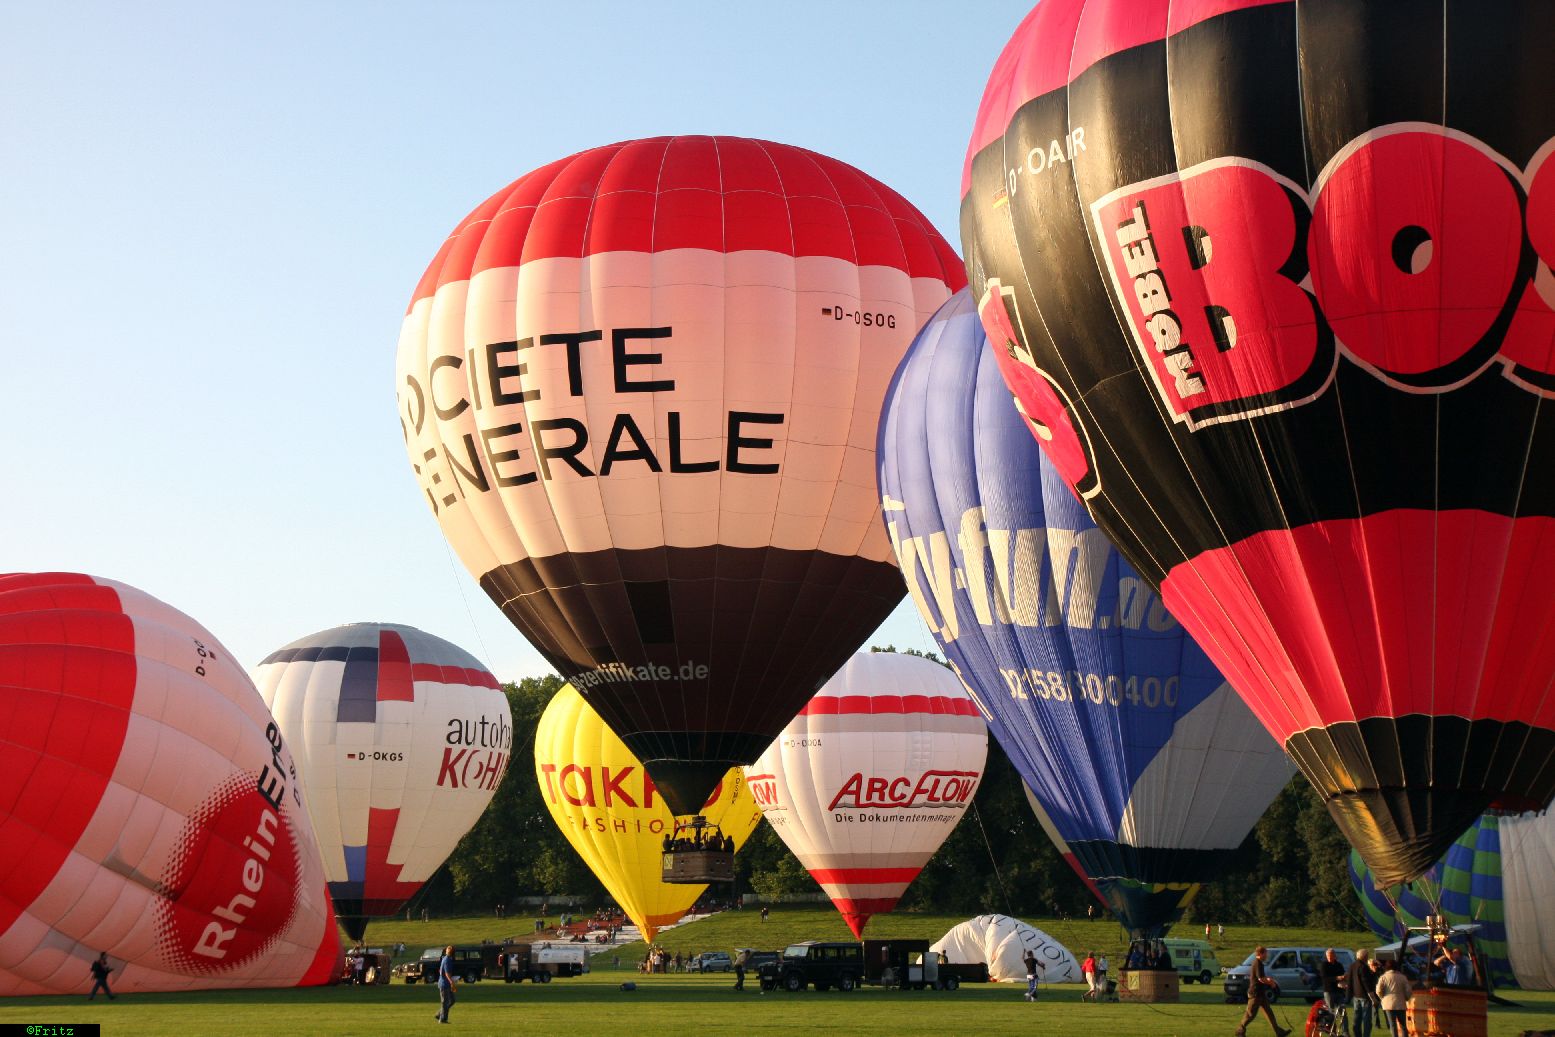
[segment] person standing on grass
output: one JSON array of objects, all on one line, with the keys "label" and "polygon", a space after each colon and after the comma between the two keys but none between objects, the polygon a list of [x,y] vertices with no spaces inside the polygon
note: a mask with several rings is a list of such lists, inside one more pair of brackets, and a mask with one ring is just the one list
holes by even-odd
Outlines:
[{"label": "person standing on grass", "polygon": [[1355,959],[1347,974],[1347,991],[1350,1001],[1354,1037],[1371,1037],[1373,1022],[1373,1006],[1376,975],[1369,960],[1369,952],[1364,948],[1356,950]]},{"label": "person standing on grass", "polygon": [[[1338,961],[1335,948],[1327,948],[1324,960],[1320,965],[1320,976],[1322,987],[1324,1004],[1331,1013],[1337,1013],[1341,1005],[1346,1003],[1346,989],[1348,982],[1347,969]],[[1344,1033],[1348,1036],[1349,1028],[1347,1020],[1344,1026]]]},{"label": "person standing on grass", "polygon": [[1104,952],[1096,957],[1094,965],[1095,992],[1098,999],[1104,999],[1109,992],[1108,985],[1108,962]]},{"label": "person standing on grass", "polygon": [[1386,971],[1378,978],[1376,988],[1384,1019],[1389,1028],[1389,1037],[1407,1037],[1406,1014],[1411,992],[1411,983],[1396,961],[1389,961],[1386,965]]},{"label": "person standing on grass", "polygon": [[1287,1028],[1280,1027],[1273,1014],[1268,997],[1268,991],[1278,985],[1265,974],[1265,963],[1267,956],[1267,948],[1259,945],[1255,949],[1253,962],[1249,972],[1248,1000],[1244,1016],[1235,1032],[1236,1037],[1246,1037],[1246,1028],[1249,1023],[1255,1021],[1260,1010],[1266,1015],[1277,1037],[1287,1037],[1292,1032]]},{"label": "person standing on grass", "polygon": [[454,972],[453,945],[447,945],[439,965],[437,983],[440,999],[440,1012],[433,1017],[443,1025],[449,1022],[448,1016],[456,998],[456,987]]},{"label": "person standing on grass", "polygon": [[108,963],[107,952],[103,952],[91,963],[90,970],[94,981],[88,1000],[94,1000],[99,987],[110,1001],[115,999],[115,995],[111,992],[108,982],[108,977],[113,968]]}]

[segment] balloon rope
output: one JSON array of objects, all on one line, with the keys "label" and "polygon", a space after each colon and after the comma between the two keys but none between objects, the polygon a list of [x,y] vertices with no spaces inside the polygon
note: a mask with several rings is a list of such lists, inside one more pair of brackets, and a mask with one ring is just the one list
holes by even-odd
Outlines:
[{"label": "balloon rope", "polygon": [[995,876],[1005,902],[1006,912],[1010,917],[1015,917],[1012,905],[989,840],[984,827],[976,801],[974,796],[972,803],[972,809],[985,844]]},{"label": "balloon rope", "polygon": [[495,661],[491,655],[485,643],[479,627],[474,619],[465,591],[461,571],[455,559],[450,544],[445,536],[444,541],[445,550],[455,585],[465,609],[472,630],[481,646],[483,658],[487,665],[495,670]]}]

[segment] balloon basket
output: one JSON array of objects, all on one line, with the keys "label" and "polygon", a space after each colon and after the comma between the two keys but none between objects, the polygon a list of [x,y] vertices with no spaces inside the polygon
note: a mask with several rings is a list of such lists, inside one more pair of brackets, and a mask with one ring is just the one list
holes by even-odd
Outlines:
[{"label": "balloon basket", "polygon": [[677,821],[674,836],[667,838],[662,858],[661,881],[668,884],[707,884],[715,882],[732,882],[734,877],[732,841],[725,838],[718,827],[706,821],[703,816],[698,815],[687,821]]},{"label": "balloon basket", "polygon": [[1180,998],[1180,978],[1176,970],[1139,969],[1121,971],[1118,976],[1117,993],[1119,1001],[1142,1003],[1177,1003]]},{"label": "balloon basket", "polygon": [[1406,1020],[1410,1037],[1487,1037],[1487,996],[1485,991],[1473,988],[1425,988],[1415,990],[1409,1004]]},{"label": "balloon basket", "polygon": [[671,884],[705,884],[715,882],[733,881],[733,854],[725,851],[692,850],[688,851],[671,851],[663,855],[661,881]]}]

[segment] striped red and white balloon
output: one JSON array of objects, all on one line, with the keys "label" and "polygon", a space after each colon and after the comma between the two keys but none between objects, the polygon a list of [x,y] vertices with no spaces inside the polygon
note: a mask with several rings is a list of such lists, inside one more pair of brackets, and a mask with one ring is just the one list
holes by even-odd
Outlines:
[{"label": "striped red and white balloon", "polygon": [[874,432],[887,383],[915,330],[965,279],[958,256],[919,212],[889,188],[845,163],[783,144],[729,137],[686,136],[624,142],[586,151],[528,173],[487,200],[454,230],[416,288],[402,326],[397,371],[398,408],[412,466],[450,545],[493,600],[644,763],[674,811],[690,814],[733,765],[750,763],[901,598],[903,589],[874,505]]},{"label": "striped red and white balloon", "polygon": [[814,696],[754,765],[746,768],[747,781],[768,822],[831,898],[857,937],[872,915],[889,912],[969,808],[981,778],[987,755],[987,725],[951,669],[922,657],[887,652],[857,654]]},{"label": "striped red and white balloon", "polygon": [[0,995],[86,993],[91,961],[107,953],[117,992],[312,985],[338,976],[341,948],[315,839],[302,799],[289,746],[241,666],[202,625],[153,597],[120,583],[76,574],[0,574]]},{"label": "striped red and white balloon", "polygon": [[509,705],[496,678],[472,655],[444,640],[409,626],[362,622],[325,630],[298,640],[271,654],[255,670],[255,682],[296,754],[333,899],[348,934],[360,941],[370,918],[395,914],[436,870],[487,808],[509,763],[513,730]]}]

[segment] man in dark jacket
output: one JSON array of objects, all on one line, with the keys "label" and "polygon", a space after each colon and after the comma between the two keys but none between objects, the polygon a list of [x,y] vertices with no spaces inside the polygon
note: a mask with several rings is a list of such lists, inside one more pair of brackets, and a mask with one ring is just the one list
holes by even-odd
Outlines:
[{"label": "man in dark jacket", "polygon": [[1347,992],[1350,999],[1350,1014],[1353,1021],[1353,1037],[1370,1037],[1374,1018],[1376,973],[1371,966],[1368,951],[1364,948],[1356,950],[1355,959],[1348,971],[1346,980]]},{"label": "man in dark jacket", "polygon": [[114,1000],[115,996],[111,991],[108,984],[108,977],[112,969],[108,962],[107,953],[103,952],[92,963],[90,969],[94,982],[88,1000],[93,1000],[99,988],[104,992],[109,1000]]},{"label": "man in dark jacket", "polygon": [[[1347,969],[1338,959],[1334,948],[1327,948],[1324,960],[1319,967],[1319,972],[1325,1007],[1337,1016],[1341,1006],[1346,1003]],[[1349,1031],[1348,1021],[1345,1019],[1342,1031],[1348,1037]]]},{"label": "man in dark jacket", "polygon": [[1277,1037],[1288,1037],[1290,1030],[1279,1026],[1274,1016],[1267,997],[1267,990],[1277,984],[1265,974],[1264,964],[1267,957],[1267,947],[1260,946],[1255,949],[1254,960],[1249,972],[1248,1001],[1244,1016],[1236,1031],[1236,1037],[1246,1037],[1246,1028],[1249,1023],[1255,1020],[1260,1008],[1267,1017]]}]

